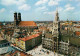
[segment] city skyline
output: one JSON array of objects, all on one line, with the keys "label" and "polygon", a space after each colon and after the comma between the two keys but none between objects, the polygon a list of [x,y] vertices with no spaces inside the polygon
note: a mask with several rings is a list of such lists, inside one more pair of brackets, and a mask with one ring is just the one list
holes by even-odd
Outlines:
[{"label": "city skyline", "polygon": [[13,21],[14,19],[13,13],[16,12],[20,12],[22,15],[22,21],[53,21],[55,17],[55,12],[58,5],[58,8],[60,20],[67,20],[67,19],[75,21],[79,21],[80,20],[79,17],[80,19],[79,12],[80,14],[79,8],[80,10],[79,5],[80,7],[80,1],[79,3],[80,0],[73,0],[75,1],[71,0],[66,0],[68,1],[62,0],[33,0],[35,1],[31,0],[0,0],[0,21]]},{"label": "city skyline", "polygon": [[80,4],[80,0],[62,0],[0,0],[0,56],[80,56],[80,18],[79,13],[80,13],[79,9]]}]

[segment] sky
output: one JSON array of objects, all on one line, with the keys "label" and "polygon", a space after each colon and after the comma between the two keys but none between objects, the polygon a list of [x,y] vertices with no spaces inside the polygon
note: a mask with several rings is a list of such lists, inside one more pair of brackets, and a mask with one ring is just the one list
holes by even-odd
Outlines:
[{"label": "sky", "polygon": [[20,11],[21,15],[22,21],[53,21],[55,17],[56,8],[57,10],[58,8],[59,15],[59,19],[62,20],[68,20],[66,19],[73,21],[79,21],[80,19],[80,0],[0,0],[0,21],[13,21],[14,19],[14,12],[15,12],[19,13]]}]

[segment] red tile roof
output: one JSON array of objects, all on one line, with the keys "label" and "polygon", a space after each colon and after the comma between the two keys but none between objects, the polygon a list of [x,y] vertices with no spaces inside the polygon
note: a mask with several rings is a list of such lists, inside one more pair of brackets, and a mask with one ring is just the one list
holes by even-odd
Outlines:
[{"label": "red tile roof", "polygon": [[19,24],[19,26],[23,26],[21,27],[28,26],[37,26],[35,22],[33,21],[21,21]]},{"label": "red tile roof", "polygon": [[80,28],[80,26],[76,26],[76,28]]},{"label": "red tile roof", "polygon": [[21,38],[21,40],[26,41],[36,37],[40,36],[41,33],[37,33],[39,34],[35,34],[28,37]]},{"label": "red tile roof", "polygon": [[45,31],[49,30],[45,27],[41,27],[38,29],[43,30],[47,30]]},{"label": "red tile roof", "polygon": [[38,32],[40,31],[35,29],[34,31]]},{"label": "red tile roof", "polygon": [[80,36],[80,32],[76,31],[76,35],[79,36]]}]

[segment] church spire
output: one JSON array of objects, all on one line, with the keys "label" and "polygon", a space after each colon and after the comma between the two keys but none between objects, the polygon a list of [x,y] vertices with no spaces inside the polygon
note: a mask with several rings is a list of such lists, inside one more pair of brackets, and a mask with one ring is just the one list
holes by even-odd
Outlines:
[{"label": "church spire", "polygon": [[59,21],[58,9],[57,11],[56,9],[56,12],[55,21]]}]

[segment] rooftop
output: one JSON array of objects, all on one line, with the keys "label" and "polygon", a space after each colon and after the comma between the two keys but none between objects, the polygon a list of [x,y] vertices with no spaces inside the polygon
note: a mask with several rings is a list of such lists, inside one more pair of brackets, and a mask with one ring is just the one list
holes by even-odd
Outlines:
[{"label": "rooftop", "polygon": [[25,27],[26,26],[37,26],[35,22],[33,21],[21,21],[19,24],[19,26]]},{"label": "rooftop", "polygon": [[6,40],[0,40],[0,44],[3,44],[9,42]]},{"label": "rooftop", "polygon": [[80,28],[80,26],[75,26],[76,28]]},{"label": "rooftop", "polygon": [[47,38],[52,38],[52,34],[50,33],[46,33],[45,36]]},{"label": "rooftop", "polygon": [[80,38],[78,37],[72,36],[68,34],[63,34],[61,38],[62,41],[67,42],[68,42],[69,39],[70,43],[71,44],[76,46],[80,46]]},{"label": "rooftop", "polygon": [[26,41],[36,37],[40,36],[40,33],[39,33],[29,36],[22,38],[20,38],[21,40]]}]

